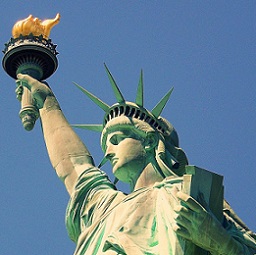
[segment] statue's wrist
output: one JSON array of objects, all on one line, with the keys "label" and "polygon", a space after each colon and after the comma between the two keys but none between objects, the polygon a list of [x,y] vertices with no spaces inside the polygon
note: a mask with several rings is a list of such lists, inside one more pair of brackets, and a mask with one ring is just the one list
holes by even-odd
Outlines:
[{"label": "statue's wrist", "polygon": [[43,109],[48,112],[52,110],[60,110],[60,107],[58,102],[55,96],[53,95],[48,95],[45,100],[44,102]]}]

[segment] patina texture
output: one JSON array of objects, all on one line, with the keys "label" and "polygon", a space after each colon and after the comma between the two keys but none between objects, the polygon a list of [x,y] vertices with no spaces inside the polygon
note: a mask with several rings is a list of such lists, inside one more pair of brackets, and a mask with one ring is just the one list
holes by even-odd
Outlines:
[{"label": "patina texture", "polygon": [[[157,105],[153,114],[149,113],[150,120],[143,115],[136,119],[136,109],[131,111],[122,111],[121,105],[129,105],[129,110],[133,109],[132,103],[127,103],[118,91],[115,83],[110,73],[108,73],[112,84],[117,92],[118,108],[109,107],[91,94],[89,96],[106,110],[106,121],[101,127],[93,127],[94,130],[102,130],[102,147],[105,154],[105,161],[109,160],[113,167],[113,172],[117,179],[130,184],[131,194],[125,194],[117,190],[114,184],[110,182],[105,173],[95,166],[89,151],[66,120],[54,95],[50,88],[44,84],[26,75],[19,74],[18,78],[31,92],[39,109],[45,141],[51,162],[57,174],[65,185],[70,196],[70,201],[67,209],[66,220],[67,228],[71,239],[77,244],[75,255],[92,254],[123,254],[164,255],[168,254],[183,255],[209,254],[218,255],[252,255],[256,253],[256,247],[255,236],[235,214],[222,197],[223,196],[221,178],[217,186],[214,181],[202,188],[203,181],[198,181],[196,174],[199,170],[203,177],[205,170],[189,166],[185,153],[179,146],[177,133],[169,122],[161,118],[160,114],[166,102]],[[144,114],[145,110],[142,105],[136,104]],[[211,193],[215,193],[215,198],[211,199]],[[217,210],[213,209],[215,201]],[[137,102],[142,102],[141,97]]]}]

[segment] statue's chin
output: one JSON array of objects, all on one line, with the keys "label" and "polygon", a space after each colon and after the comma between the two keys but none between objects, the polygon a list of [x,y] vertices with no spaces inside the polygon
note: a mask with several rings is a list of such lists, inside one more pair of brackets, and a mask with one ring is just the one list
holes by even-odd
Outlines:
[{"label": "statue's chin", "polygon": [[115,177],[119,180],[125,183],[129,183],[129,179],[127,173],[128,170],[123,167],[119,167],[115,165],[114,164],[112,171]]}]

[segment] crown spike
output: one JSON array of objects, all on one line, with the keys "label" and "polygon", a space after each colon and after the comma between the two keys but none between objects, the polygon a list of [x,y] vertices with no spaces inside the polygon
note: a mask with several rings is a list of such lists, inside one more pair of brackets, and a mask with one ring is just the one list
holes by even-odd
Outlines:
[{"label": "crown spike", "polygon": [[141,70],[139,84],[138,82],[137,94],[135,103],[140,106],[143,107],[144,101],[144,92],[143,88],[144,90],[143,77],[143,70]]},{"label": "crown spike", "polygon": [[115,81],[113,77],[105,63],[104,64],[105,68],[113,90],[118,103],[122,103],[126,101],[125,100],[122,94]]},{"label": "crown spike", "polygon": [[91,131],[102,132],[103,128],[103,125],[99,124],[73,124],[70,126],[77,128],[89,130]]},{"label": "crown spike", "polygon": [[110,106],[105,103],[101,100],[85,89],[79,85],[77,83],[73,82],[75,86],[79,89],[85,94],[96,104],[102,109],[106,112],[109,110]]},{"label": "crown spike", "polygon": [[157,118],[159,117],[162,112],[162,111],[164,108],[169,99],[172,92],[174,88],[171,88],[167,93],[160,101],[153,109],[152,111],[151,111],[153,115]]}]

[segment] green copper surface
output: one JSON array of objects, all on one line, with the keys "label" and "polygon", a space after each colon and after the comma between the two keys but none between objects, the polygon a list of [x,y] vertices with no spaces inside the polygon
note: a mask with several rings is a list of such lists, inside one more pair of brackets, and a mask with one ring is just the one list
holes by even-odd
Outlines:
[{"label": "green copper surface", "polygon": [[122,103],[126,101],[125,100],[122,94],[115,81],[107,66],[105,65],[107,64],[104,64],[107,74],[113,90],[115,95],[118,102],[118,103]]},{"label": "green copper surface", "polygon": [[174,88],[171,88],[169,91],[151,111],[153,115],[157,118],[160,116],[166,104],[167,103]]},{"label": "green copper surface", "polygon": [[141,72],[138,86],[137,90],[137,94],[135,102],[137,105],[143,107],[144,101],[144,97],[143,92],[144,94],[143,88],[144,90],[143,79],[143,72],[141,69]]},{"label": "green copper surface", "polygon": [[77,88],[78,88],[85,94],[97,105],[106,112],[107,112],[110,107],[110,106],[105,103],[97,97],[95,96],[91,93],[76,83],[74,83]]}]

